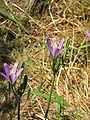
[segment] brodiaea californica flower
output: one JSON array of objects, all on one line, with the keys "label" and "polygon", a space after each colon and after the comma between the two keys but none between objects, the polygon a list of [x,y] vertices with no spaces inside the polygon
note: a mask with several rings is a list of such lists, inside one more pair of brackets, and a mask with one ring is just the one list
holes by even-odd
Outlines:
[{"label": "brodiaea californica flower", "polygon": [[20,68],[17,72],[16,70],[18,66],[18,60],[13,66],[12,70],[10,72],[10,66],[6,63],[4,63],[3,69],[4,67],[5,74],[4,74],[0,72],[0,76],[1,75],[6,79],[12,84],[16,83],[15,82],[21,74],[21,73],[23,70],[23,68]]},{"label": "brodiaea californica flower", "polygon": [[46,42],[49,50],[53,59],[57,57],[61,52],[63,48],[64,38],[60,41],[59,46],[55,48],[56,44],[56,36],[54,36],[53,42],[51,46],[50,42],[48,38],[46,38],[47,41]]}]

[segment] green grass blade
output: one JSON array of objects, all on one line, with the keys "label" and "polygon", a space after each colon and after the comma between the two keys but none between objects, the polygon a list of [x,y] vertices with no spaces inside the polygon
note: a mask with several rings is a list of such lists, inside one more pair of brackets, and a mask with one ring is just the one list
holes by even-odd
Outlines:
[{"label": "green grass blade", "polygon": [[13,17],[15,16],[11,16],[13,15],[11,14],[5,10],[0,8],[0,14],[4,17],[14,22],[15,23],[17,23],[17,20]]},{"label": "green grass blade", "polygon": [[18,21],[14,15],[9,12],[8,12],[4,9],[0,8],[0,14],[7,19],[11,20],[12,21],[17,24],[22,31],[25,31],[28,35],[28,33],[22,24]]},{"label": "green grass blade", "polygon": [[[53,97],[52,95],[52,101],[61,105],[62,108],[64,105],[64,109],[65,108],[69,106],[68,102],[64,100],[64,103],[63,101],[63,97],[59,95],[58,96],[55,92]],[[34,90],[30,93],[32,94],[43,97],[44,99],[49,100],[49,95],[46,94],[42,92],[37,89],[35,90]]]}]

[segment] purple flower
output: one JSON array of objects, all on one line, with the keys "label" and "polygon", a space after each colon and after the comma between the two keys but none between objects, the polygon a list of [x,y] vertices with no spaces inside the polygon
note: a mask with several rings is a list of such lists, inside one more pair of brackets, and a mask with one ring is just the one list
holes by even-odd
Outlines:
[{"label": "purple flower", "polygon": [[10,66],[6,63],[4,63],[3,69],[4,67],[5,74],[4,74],[0,72],[0,76],[1,75],[6,79],[12,84],[16,83],[15,82],[18,78],[23,70],[23,68],[20,68],[17,72],[16,70],[18,66],[18,60],[13,66],[12,70],[10,72]]},{"label": "purple flower", "polygon": [[88,32],[86,32],[87,36],[90,38],[90,33]]},{"label": "purple flower", "polygon": [[56,36],[54,36],[53,42],[51,46],[50,42],[48,38],[46,38],[47,42],[46,42],[49,50],[51,54],[52,58],[56,58],[61,52],[63,47],[64,39],[65,38],[62,39],[58,47],[55,48],[56,44]]}]

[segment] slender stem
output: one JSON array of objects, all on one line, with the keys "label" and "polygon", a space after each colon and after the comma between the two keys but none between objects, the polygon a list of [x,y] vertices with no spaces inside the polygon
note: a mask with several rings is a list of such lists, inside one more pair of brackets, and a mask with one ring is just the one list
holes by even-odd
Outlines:
[{"label": "slender stem", "polygon": [[9,83],[9,100],[10,102],[10,98],[11,88],[10,81]]},{"label": "slender stem", "polygon": [[62,79],[62,84],[63,96],[63,109],[62,107],[63,110],[62,112],[63,116],[63,120],[64,118],[64,83]]},{"label": "slender stem", "polygon": [[8,98],[8,94],[7,89],[5,93],[5,99],[7,103]]},{"label": "slender stem", "polygon": [[13,87],[12,85],[12,90],[15,96],[16,100],[18,103],[18,120],[20,120],[20,96],[17,95],[13,88]]},{"label": "slender stem", "polygon": [[20,98],[18,98],[18,120],[20,120]]},{"label": "slender stem", "polygon": [[51,98],[54,85],[55,78],[55,74],[54,73],[52,80],[51,88],[50,93],[48,104],[48,105],[45,115],[45,120],[47,119],[50,106]]}]

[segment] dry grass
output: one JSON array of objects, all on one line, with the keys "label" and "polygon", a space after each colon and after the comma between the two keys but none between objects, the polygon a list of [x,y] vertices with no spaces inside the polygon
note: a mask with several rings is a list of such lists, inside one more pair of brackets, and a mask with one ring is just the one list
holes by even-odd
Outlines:
[{"label": "dry grass", "polygon": [[[51,83],[50,82],[51,78],[50,59],[48,50],[46,46],[46,35],[48,35],[51,40],[52,41],[54,34],[57,34],[57,41],[60,41],[62,37],[63,37],[70,42],[71,46],[71,48],[68,52],[68,56],[67,58],[68,60],[64,66],[64,67],[60,68],[60,69],[56,77],[57,78],[55,82],[55,90],[58,94],[63,95],[68,102],[70,106],[65,110],[65,114],[68,116],[68,120],[90,120],[90,63],[87,61],[90,60],[90,57],[88,51],[87,52],[88,54],[80,54],[81,49],[80,48],[76,51],[72,48],[76,46],[81,46],[84,44],[88,44],[89,39],[86,35],[85,32],[86,30],[90,30],[90,3],[89,5],[90,0],[79,0],[82,1],[76,0],[62,0],[57,2],[54,0],[52,0],[51,4],[49,7],[49,12],[50,13],[46,12],[44,14],[32,17],[28,15],[26,18],[26,12],[28,5],[23,2],[13,2],[13,0],[9,3],[9,4],[11,8],[15,13],[15,14],[24,25],[29,34],[29,35],[23,34],[25,33],[20,34],[20,30],[19,32],[14,24],[14,30],[13,28],[13,24],[10,20],[8,24],[11,24],[10,28],[11,30],[16,32],[16,40],[8,41],[7,42],[5,38],[3,35],[2,39],[13,47],[12,52],[11,50],[10,55],[14,60],[19,59],[21,63],[25,61],[25,74],[28,74],[28,88],[30,87],[31,90],[38,88],[42,83],[44,87],[49,88]],[[26,102],[26,98],[22,101],[21,108],[22,108],[21,112],[21,120],[44,120],[44,116],[47,106],[47,101],[42,98],[37,96],[34,100],[28,100],[26,104],[25,105],[24,104]],[[48,116],[50,120],[54,120],[53,113],[54,115],[54,107],[52,103],[49,113],[49,116]],[[5,24],[1,26],[2,31],[4,29],[5,31],[6,24]],[[7,120],[7,116],[6,118],[0,118],[3,120]],[[11,119],[15,120],[15,116]],[[24,107],[22,109],[23,104]],[[6,32],[7,34],[7,29]]]}]

